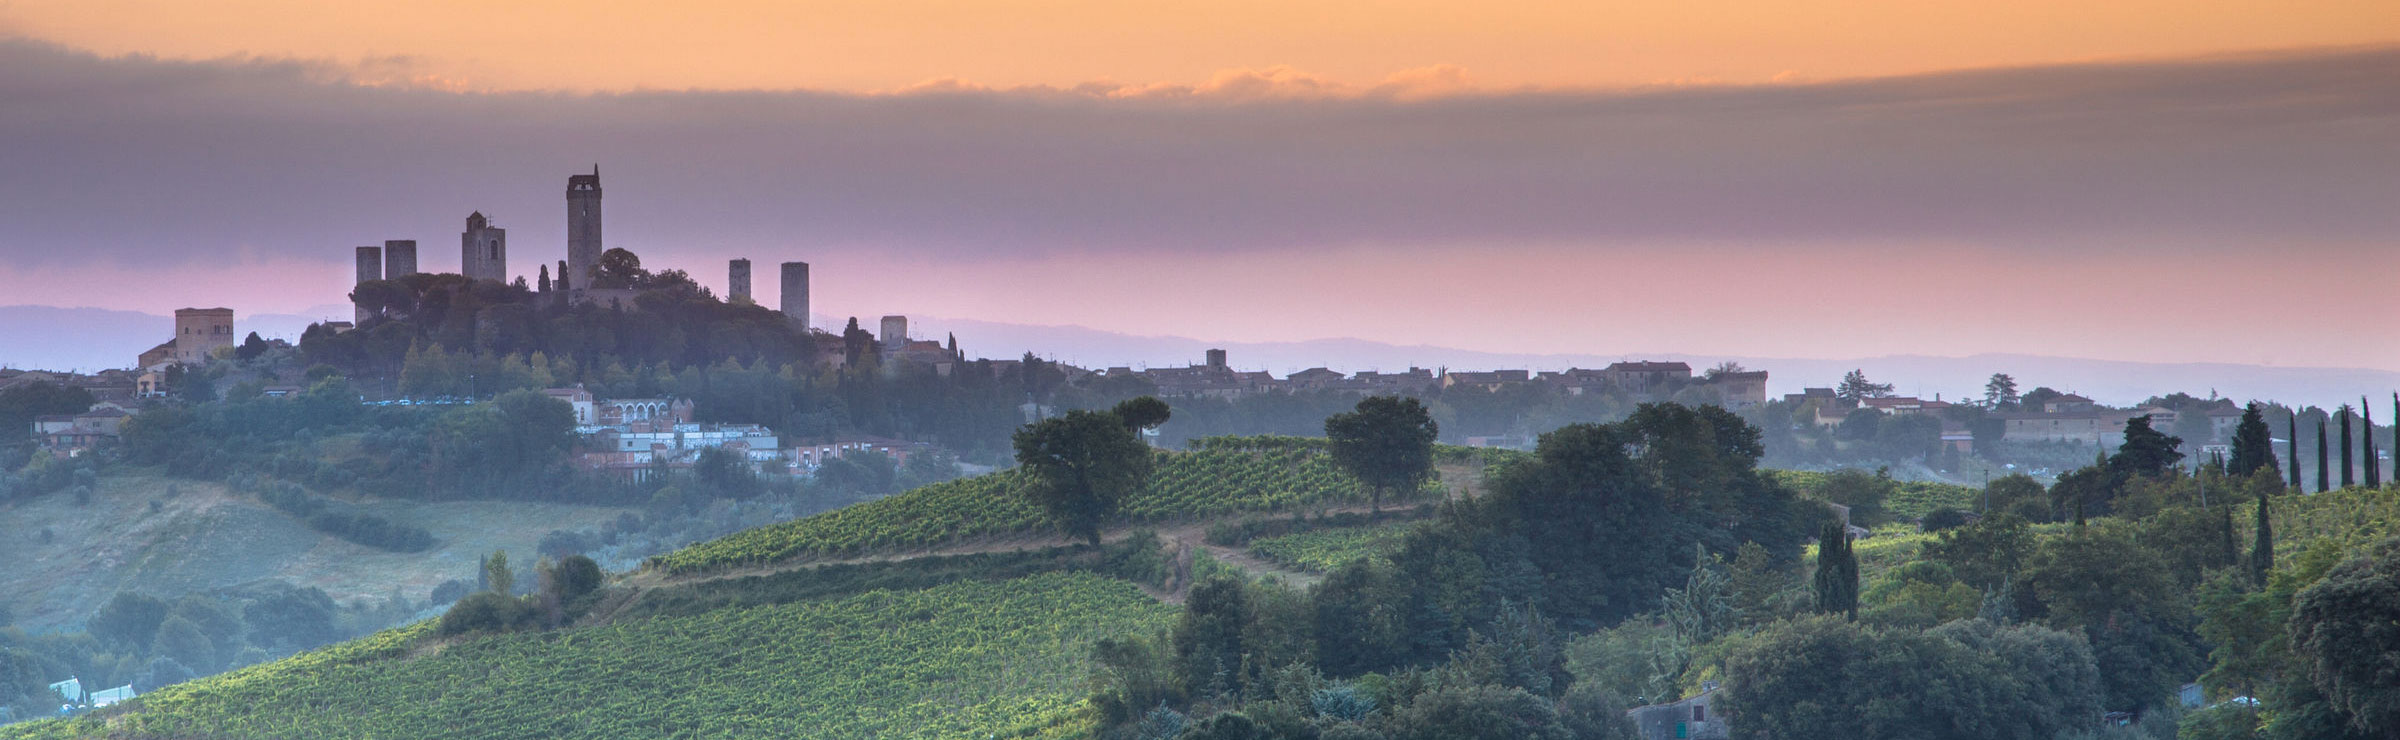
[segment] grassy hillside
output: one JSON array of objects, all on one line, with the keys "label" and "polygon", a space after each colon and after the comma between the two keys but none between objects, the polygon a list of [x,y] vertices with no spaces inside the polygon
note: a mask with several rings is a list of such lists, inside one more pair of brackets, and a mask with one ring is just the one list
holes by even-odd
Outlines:
[{"label": "grassy hillside", "polygon": [[404,657],[431,631],[428,624],[161,690],[125,710],[77,720],[0,726],[0,737],[37,738],[115,737],[631,738],[720,736],[954,738],[1073,736],[1088,731],[1080,712],[1089,646],[1097,638],[1150,632],[1168,625],[1176,612],[1126,583],[1088,574],[1053,573],[1000,582],[963,581],[914,592],[875,591],[843,598],[628,621],[598,628],[472,639],[421,657]]},{"label": "grassy hillside", "polygon": [[497,550],[530,556],[541,537],[550,530],[596,527],[627,509],[532,502],[461,501],[451,502],[381,501],[360,507],[390,520],[430,530],[436,545],[424,552],[398,553],[359,545],[322,534],[249,496],[232,493],[219,483],[169,479],[150,470],[128,469],[101,476],[88,504],[63,493],[18,500],[0,507],[0,519],[14,536],[0,537],[0,562],[13,564],[0,581],[0,600],[12,605],[17,625],[32,630],[73,629],[118,590],[169,596],[268,580],[320,588],[344,605],[366,599],[379,603],[396,593],[419,604],[445,579],[473,579],[479,556]]},{"label": "grassy hillside", "polygon": [[[974,536],[1047,530],[1041,511],[1018,490],[1027,482],[1017,471],[1004,472],[943,483],[828,513],[743,532],[659,557],[658,564],[675,573],[777,561],[807,555],[854,553],[874,549],[930,546]],[[1272,438],[1210,440],[1193,452],[1161,452],[1150,485],[1124,502],[1123,520],[1136,522],[1252,511],[1282,510],[1311,505],[1365,499],[1350,478],[1334,467],[1318,441]]]}]

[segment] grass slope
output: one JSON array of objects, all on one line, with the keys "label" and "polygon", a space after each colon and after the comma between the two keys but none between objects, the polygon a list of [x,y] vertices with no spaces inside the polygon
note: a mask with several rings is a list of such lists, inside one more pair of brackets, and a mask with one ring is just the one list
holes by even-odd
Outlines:
[{"label": "grass slope", "polygon": [[[1020,492],[1027,479],[1014,470],[934,485],[827,513],[739,533],[661,556],[656,564],[676,573],[778,561],[806,555],[853,553],[875,549],[931,546],[975,536],[1048,530],[1040,510]],[[1191,452],[1161,452],[1149,486],[1125,500],[1121,520],[1137,522],[1253,511],[1282,510],[1316,504],[1365,499],[1352,480],[1334,466],[1319,441],[1273,438],[1207,440],[1202,448]]]},{"label": "grass slope", "polygon": [[1098,638],[1149,632],[1167,625],[1175,611],[1148,598],[1130,584],[1088,574],[1053,573],[1000,582],[963,581],[914,592],[875,591],[833,600],[716,610],[697,615],[627,621],[604,627],[469,640],[425,657],[402,658],[431,625],[422,625],[260,666],[162,689],[120,714],[0,727],[3,737],[507,738],[806,737],[955,738],[1074,736],[1090,730],[1079,711],[1089,645]]},{"label": "grass slope", "polygon": [[530,558],[540,538],[550,530],[596,527],[629,509],[550,503],[487,501],[380,501],[363,504],[361,510],[431,531],[437,541],[431,550],[397,554],[329,537],[247,495],[230,492],[219,483],[171,479],[153,470],[127,467],[102,475],[88,505],[63,492],[0,504],[0,563],[9,565],[0,581],[0,602],[12,606],[17,626],[33,632],[76,628],[119,590],[170,596],[272,579],[323,590],[343,605],[367,598],[379,602],[396,593],[420,603],[445,579],[474,579],[479,556],[499,549]]}]

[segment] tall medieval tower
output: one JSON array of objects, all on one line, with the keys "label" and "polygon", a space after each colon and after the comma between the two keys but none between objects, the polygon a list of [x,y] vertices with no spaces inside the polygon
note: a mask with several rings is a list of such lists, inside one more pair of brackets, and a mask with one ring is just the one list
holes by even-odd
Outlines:
[{"label": "tall medieval tower", "polygon": [[491,225],[485,216],[478,211],[467,217],[461,244],[461,274],[473,280],[507,281],[505,230]]},{"label": "tall medieval tower", "polygon": [[602,238],[602,194],[598,167],[595,163],[593,174],[570,176],[566,192],[568,235],[568,270],[571,288],[582,289],[591,286],[597,264],[604,250]]},{"label": "tall medieval tower", "polygon": [[745,258],[731,259],[728,265],[729,275],[727,301],[731,303],[751,303],[753,299],[751,289],[751,261]]},{"label": "tall medieval tower", "polygon": [[809,329],[809,264],[804,262],[786,262],[781,264],[781,284],[780,307],[787,320],[804,333]]}]

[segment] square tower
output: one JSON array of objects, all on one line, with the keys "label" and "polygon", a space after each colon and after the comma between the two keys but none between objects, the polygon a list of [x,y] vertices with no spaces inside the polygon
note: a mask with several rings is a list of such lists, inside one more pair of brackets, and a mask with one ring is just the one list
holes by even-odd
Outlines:
[{"label": "square tower", "polygon": [[356,283],[361,283],[382,280],[384,267],[381,247],[361,246],[356,248]]},{"label": "square tower", "polygon": [[176,335],[174,341],[174,360],[184,364],[206,364],[216,349],[234,346],[234,311],[229,308],[183,308],[175,311]]},{"label": "square tower", "polygon": [[413,240],[387,240],[384,245],[384,270],[385,278],[394,280],[418,273],[417,252],[417,242]]},{"label": "square tower", "polygon": [[787,319],[804,332],[809,328],[809,264],[804,262],[787,262],[781,264],[781,282],[780,309]]},{"label": "square tower", "polygon": [[604,251],[602,236],[602,192],[597,164],[590,175],[571,175],[566,190],[568,237],[567,253],[568,271],[563,277],[569,277],[571,286],[576,289],[589,288],[599,260]]},{"label": "square tower", "polygon": [[[381,247],[361,246],[356,248],[356,281],[353,285],[382,280],[384,267]],[[354,322],[364,323],[371,315],[365,306],[354,303]]]},{"label": "square tower", "polygon": [[507,281],[505,230],[490,224],[488,219],[478,211],[467,217],[465,230],[462,234],[461,274],[473,280]]},{"label": "square tower", "polygon": [[903,315],[889,315],[881,317],[879,337],[881,343],[888,349],[899,349],[904,347],[908,342],[907,329],[907,318]]},{"label": "square tower", "polygon": [[749,259],[730,259],[728,269],[728,283],[727,302],[732,303],[753,303],[751,287],[751,264]]}]

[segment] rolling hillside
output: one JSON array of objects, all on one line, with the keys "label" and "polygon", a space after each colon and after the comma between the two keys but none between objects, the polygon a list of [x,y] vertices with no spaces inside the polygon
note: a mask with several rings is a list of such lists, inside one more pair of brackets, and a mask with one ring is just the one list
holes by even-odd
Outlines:
[{"label": "rolling hillside", "polygon": [[431,502],[380,501],[365,509],[400,523],[427,528],[435,537],[435,546],[423,552],[397,553],[348,542],[316,531],[287,514],[216,483],[173,479],[145,472],[103,475],[88,505],[63,494],[21,499],[0,509],[0,519],[25,536],[0,537],[0,562],[13,564],[0,587],[0,598],[11,604],[18,626],[37,631],[77,627],[118,590],[169,596],[270,580],[323,589],[338,602],[382,601],[396,594],[421,604],[436,585],[448,579],[473,579],[479,556],[497,550],[530,555],[541,537],[550,530],[596,527],[628,510],[622,508],[545,503],[474,501]]},{"label": "rolling hillside", "polygon": [[[869,551],[935,546],[972,537],[1047,531],[1041,512],[1016,491],[1025,481],[1014,471],[942,483],[816,516],[743,532],[662,556],[655,563],[667,571],[681,573],[781,561],[805,556],[855,554]],[[1125,500],[1120,524],[1259,511],[1275,511],[1366,499],[1351,480],[1334,467],[1319,441],[1283,438],[1219,438],[1192,452],[1161,452],[1149,487]]]},{"label": "rolling hillside", "polygon": [[[0,737],[621,737],[711,736],[960,738],[1084,736],[1091,720],[1082,710],[1090,644],[1097,639],[1153,633],[1173,623],[1172,595],[1111,576],[1111,561],[1062,566],[1067,550],[957,557],[948,554],[995,549],[958,543],[974,538],[1046,531],[1037,513],[1013,493],[1019,476],[1005,472],[934,486],[708,542],[662,557],[649,569],[612,586],[610,605],[576,627],[478,637],[439,638],[430,622],[164,689],[129,704],[72,720],[0,725]],[[1211,518],[1348,501],[1360,495],[1313,441],[1251,439],[1213,441],[1197,452],[1163,453],[1151,487],[1129,502],[1117,528],[1175,519],[1188,532]],[[858,566],[819,565],[802,557],[911,549]],[[763,563],[772,578],[727,579],[718,571]]]},{"label": "rolling hillside", "polygon": [[107,711],[75,720],[0,726],[0,735],[24,738],[133,737],[578,738],[745,737],[975,738],[1074,736],[1088,730],[1078,713],[1090,644],[1098,638],[1151,631],[1168,626],[1177,610],[1152,600],[1129,583],[1086,574],[1052,573],[999,582],[964,581],[911,592],[875,591],[831,600],[720,610],[567,631],[503,635],[428,646],[431,623],[159,690],[123,712]]}]

